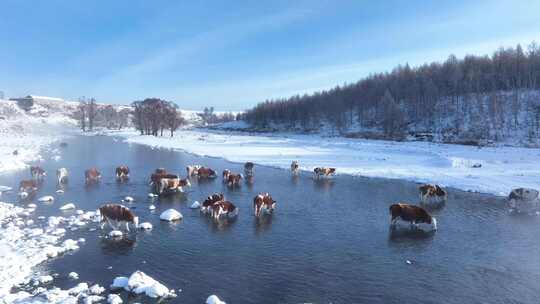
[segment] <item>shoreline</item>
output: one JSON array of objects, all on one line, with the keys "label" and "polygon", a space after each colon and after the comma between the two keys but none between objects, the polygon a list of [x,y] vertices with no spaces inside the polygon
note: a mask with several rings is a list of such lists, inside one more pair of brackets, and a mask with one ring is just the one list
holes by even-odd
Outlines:
[{"label": "shoreline", "polygon": [[232,134],[220,131],[194,129],[178,130],[174,137],[162,137],[142,136],[133,130],[105,132],[105,135],[121,137],[126,143],[136,143],[154,147],[177,149],[187,153],[199,156],[220,158],[235,163],[254,162],[261,165],[288,170],[292,160],[298,160],[302,171],[310,173],[315,166],[329,166],[338,168],[336,173],[364,177],[398,179],[419,183],[435,183],[464,191],[501,196],[506,196],[513,188],[524,187],[536,188],[540,177],[540,168],[534,164],[540,163],[540,149],[534,148],[504,147],[485,147],[480,149],[472,146],[449,144],[418,142],[396,142],[376,140],[336,138],[325,138],[313,135],[272,134],[272,136]]}]

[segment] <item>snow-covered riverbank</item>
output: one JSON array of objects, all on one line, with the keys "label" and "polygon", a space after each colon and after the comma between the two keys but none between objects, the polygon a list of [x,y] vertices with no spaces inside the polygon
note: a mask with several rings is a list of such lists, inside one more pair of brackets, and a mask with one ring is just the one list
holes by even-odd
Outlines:
[{"label": "snow-covered riverbank", "polygon": [[0,146],[0,173],[24,168],[34,161],[41,159],[40,151],[52,143],[58,141],[74,128],[76,124],[74,120],[70,118],[63,112],[49,112],[44,108],[36,105],[34,111],[26,112],[18,107],[14,101],[0,100],[0,135],[2,143]]},{"label": "snow-covered riverbank", "polygon": [[238,133],[214,132],[202,130],[184,130],[176,133],[175,138],[142,136],[135,132],[121,132],[113,134],[124,137],[129,142],[165,148],[180,149],[190,153],[204,156],[221,157],[234,162],[250,161],[260,164],[288,169],[292,160],[298,160],[302,170],[309,171],[318,166],[336,167],[338,173],[374,177],[395,178],[421,182],[430,182],[461,189],[506,196],[512,188],[521,187],[540,188],[540,149],[509,147],[491,147],[481,148],[470,146],[439,144],[423,142],[398,142],[337,138],[325,138],[314,135],[250,135]]}]

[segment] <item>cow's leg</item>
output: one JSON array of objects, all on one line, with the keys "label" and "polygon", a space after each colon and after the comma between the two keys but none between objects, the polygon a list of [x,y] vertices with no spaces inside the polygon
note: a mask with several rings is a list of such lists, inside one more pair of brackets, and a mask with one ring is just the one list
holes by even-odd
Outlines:
[{"label": "cow's leg", "polygon": [[129,232],[130,231],[129,226],[129,222],[127,221],[125,222],[126,226],[126,230]]},{"label": "cow's leg", "polygon": [[107,222],[110,228],[114,229],[114,226],[109,218],[105,217],[105,219]]}]

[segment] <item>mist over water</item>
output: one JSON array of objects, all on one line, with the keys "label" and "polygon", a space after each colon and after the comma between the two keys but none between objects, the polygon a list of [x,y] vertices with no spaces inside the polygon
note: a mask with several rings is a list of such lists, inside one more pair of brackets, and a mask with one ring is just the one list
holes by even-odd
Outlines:
[{"label": "mist over water", "polygon": [[[540,218],[510,216],[502,198],[449,189],[449,198],[444,208],[432,211],[438,222],[439,230],[433,234],[389,234],[388,206],[399,201],[418,203],[417,184],[396,180],[372,179],[339,175],[329,180],[313,181],[310,174],[292,177],[290,172],[256,165],[253,184],[243,183],[240,188],[229,190],[219,179],[201,182],[192,179],[192,187],[185,193],[151,201],[147,198],[149,174],[157,167],[164,167],[185,177],[185,167],[189,164],[203,164],[220,172],[226,168],[240,173],[242,166],[214,158],[203,158],[176,151],[124,143],[114,138],[98,136],[71,137],[58,162],[46,159],[42,164],[49,174],[38,195],[55,195],[56,201],[48,205],[39,203],[35,215],[69,215],[75,211],[63,212],[57,208],[68,202],[74,203],[78,209],[93,210],[106,202],[118,202],[127,195],[134,197],[136,202],[127,205],[135,211],[142,222],[152,222],[154,230],[133,232],[119,242],[105,237],[108,230],[89,231],[95,224],[67,233],[67,238],[87,238],[80,250],[40,266],[41,271],[61,274],[53,283],[62,288],[71,288],[77,283],[66,278],[71,270],[79,273],[81,281],[108,287],[116,276],[127,276],[136,270],[141,270],[169,287],[183,290],[166,303],[203,303],[208,295],[215,294],[228,303],[536,303],[540,288]],[[201,201],[212,192],[221,192],[241,209],[238,218],[230,223],[216,223],[188,207],[196,200]],[[257,220],[251,208],[253,197],[262,191],[271,193],[278,206],[273,216]],[[84,186],[83,170],[93,166],[100,168],[103,176],[100,185]],[[54,172],[59,166],[68,168],[70,175],[64,194],[55,194],[57,187]],[[184,216],[183,220],[173,224],[159,221],[159,213],[170,208],[178,209]],[[131,168],[130,182],[119,184],[114,180],[114,168],[122,163]],[[0,177],[0,184],[15,187],[21,179],[30,177],[27,170]],[[128,298],[124,292],[121,296],[129,302],[149,302],[150,298]],[[1,198],[8,202],[15,200],[15,193]],[[149,204],[157,205],[154,213],[148,210]]]}]

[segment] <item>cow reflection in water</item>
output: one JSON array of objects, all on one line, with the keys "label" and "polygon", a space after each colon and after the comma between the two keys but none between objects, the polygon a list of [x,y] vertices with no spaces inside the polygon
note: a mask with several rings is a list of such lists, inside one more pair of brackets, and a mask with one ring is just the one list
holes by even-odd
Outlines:
[{"label": "cow reflection in water", "polygon": [[314,185],[316,190],[330,191],[331,189],[334,185],[335,181],[331,179],[315,179],[314,181]]},{"label": "cow reflection in water", "polygon": [[125,234],[121,237],[117,238],[113,238],[109,237],[106,233],[102,233],[100,244],[101,249],[104,255],[124,255],[130,252],[135,248],[138,238],[138,234]]},{"label": "cow reflection in water", "polygon": [[273,217],[271,216],[266,216],[262,217],[255,217],[254,225],[256,234],[261,234],[266,232],[270,230],[272,225]]}]

